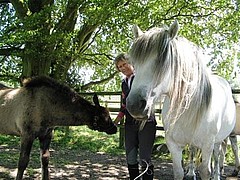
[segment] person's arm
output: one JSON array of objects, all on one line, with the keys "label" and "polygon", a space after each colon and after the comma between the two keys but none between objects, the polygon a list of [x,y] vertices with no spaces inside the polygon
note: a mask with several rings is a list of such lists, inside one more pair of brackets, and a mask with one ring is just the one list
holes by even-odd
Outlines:
[{"label": "person's arm", "polygon": [[114,119],[114,124],[117,125],[118,125],[120,121],[124,118],[125,114],[126,105],[126,101],[124,92],[122,90],[122,97],[121,95],[122,99],[121,103],[122,101],[122,103],[118,114],[115,120]]},{"label": "person's arm", "polygon": [[115,120],[114,119],[114,124],[117,125],[118,125],[120,121],[124,118],[125,114],[125,110],[126,106],[125,104],[121,104],[121,107],[117,116]]},{"label": "person's arm", "polygon": [[119,123],[123,118],[124,117],[117,116],[115,120],[114,119],[114,124],[116,125],[120,124]]}]

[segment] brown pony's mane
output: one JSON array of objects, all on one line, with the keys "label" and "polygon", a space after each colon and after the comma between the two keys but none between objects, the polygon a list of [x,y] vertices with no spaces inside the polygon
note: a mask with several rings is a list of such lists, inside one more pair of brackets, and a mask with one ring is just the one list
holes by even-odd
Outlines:
[{"label": "brown pony's mane", "polygon": [[57,94],[60,94],[66,97],[67,96],[73,101],[77,101],[81,100],[81,104],[84,104],[89,105],[90,103],[75,92],[68,86],[61,83],[52,78],[45,76],[38,76],[30,78],[29,78],[23,81],[23,87],[28,88],[26,89],[35,88],[45,87],[54,89]]}]

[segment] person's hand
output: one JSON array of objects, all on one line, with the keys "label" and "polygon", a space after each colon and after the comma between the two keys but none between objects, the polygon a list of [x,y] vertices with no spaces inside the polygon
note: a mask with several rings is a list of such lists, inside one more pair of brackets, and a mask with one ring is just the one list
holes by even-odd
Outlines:
[{"label": "person's hand", "polygon": [[121,121],[121,119],[117,117],[114,121],[114,123],[117,127],[118,126],[120,121]]}]

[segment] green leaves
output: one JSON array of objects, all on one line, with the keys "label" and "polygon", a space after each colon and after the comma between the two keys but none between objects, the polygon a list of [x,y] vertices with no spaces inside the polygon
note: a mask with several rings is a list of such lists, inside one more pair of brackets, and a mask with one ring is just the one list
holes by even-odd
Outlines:
[{"label": "green leaves", "polygon": [[[180,27],[179,35],[185,37],[210,52],[211,61],[209,65],[227,78],[233,69],[230,65],[234,58],[231,48],[239,44],[239,16],[240,18],[237,1],[227,1],[223,0],[211,1],[192,1],[178,0],[180,1],[160,0],[139,1],[113,0],[87,0],[83,1],[69,0],[66,1],[58,0],[51,4],[47,1],[47,5],[41,6],[41,10],[34,13],[28,12],[25,18],[19,18],[17,12],[21,12],[20,7],[14,5],[6,4],[0,6],[1,19],[0,24],[0,58],[3,65],[1,66],[0,77],[6,77],[9,70],[5,64],[11,65],[12,69],[19,69],[16,74],[12,73],[14,79],[20,76],[30,76],[41,72],[45,72],[55,78],[63,81],[67,81],[75,88],[80,89],[90,82],[99,82],[91,86],[87,86],[89,91],[100,90],[106,90],[110,91],[119,90],[119,81],[121,77],[119,75],[111,76],[115,73],[115,68],[112,61],[117,54],[128,51],[132,43],[133,36],[132,31],[132,25],[137,24],[141,29],[146,30],[152,27],[172,24],[175,19],[178,20]],[[26,3],[23,8],[29,8]],[[228,51],[228,56],[226,56],[226,48]],[[89,70],[95,73],[89,74]],[[17,58],[19,61],[12,61]],[[104,81],[107,78],[109,82]]]}]

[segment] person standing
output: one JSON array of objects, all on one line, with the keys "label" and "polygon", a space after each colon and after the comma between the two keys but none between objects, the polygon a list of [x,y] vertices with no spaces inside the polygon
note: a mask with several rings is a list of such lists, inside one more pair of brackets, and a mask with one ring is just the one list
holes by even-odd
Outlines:
[{"label": "person standing", "polygon": [[154,114],[150,116],[142,130],[140,130],[140,122],[133,118],[129,113],[126,108],[126,99],[130,91],[132,83],[134,79],[134,68],[128,61],[128,54],[122,53],[115,58],[114,62],[118,71],[122,73],[125,77],[123,78],[121,86],[122,90],[122,102],[121,107],[117,116],[114,122],[115,122],[116,126],[125,116],[124,129],[125,127],[125,144],[126,158],[130,180],[134,180],[135,178],[139,176],[139,163],[142,169],[142,172],[146,172],[142,176],[144,180],[153,180],[154,172],[154,166],[151,161],[151,155],[156,133],[156,122]]}]

